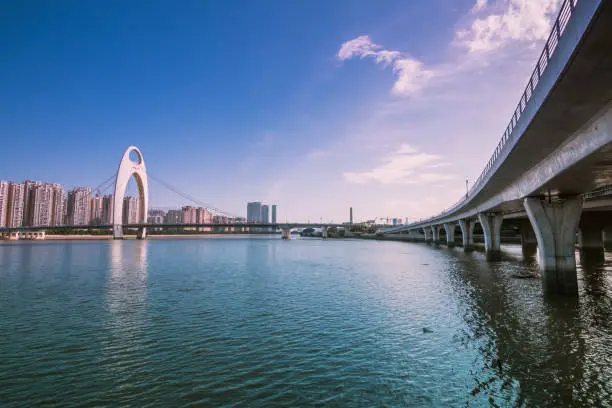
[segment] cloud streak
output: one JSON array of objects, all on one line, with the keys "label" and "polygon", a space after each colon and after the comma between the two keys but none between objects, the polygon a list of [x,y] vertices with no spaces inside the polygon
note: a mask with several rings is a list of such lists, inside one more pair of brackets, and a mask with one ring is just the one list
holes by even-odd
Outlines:
[{"label": "cloud streak", "polygon": [[345,180],[352,183],[363,184],[375,183],[386,184],[415,184],[436,182],[451,179],[454,177],[447,173],[443,173],[432,171],[433,168],[440,167],[438,162],[442,158],[437,155],[420,152],[413,147],[407,144],[403,144],[399,148],[384,159],[381,164],[371,170],[362,172],[347,172],[343,173]]},{"label": "cloud streak", "polygon": [[397,79],[392,89],[392,93],[405,96],[415,94],[425,87],[427,84],[435,75],[434,71],[425,67],[423,63],[398,51],[386,49],[372,42],[369,36],[363,35],[342,44],[337,54],[338,59],[344,61],[355,57],[364,58],[369,57],[373,58],[375,62],[387,66],[391,65],[395,74]]}]

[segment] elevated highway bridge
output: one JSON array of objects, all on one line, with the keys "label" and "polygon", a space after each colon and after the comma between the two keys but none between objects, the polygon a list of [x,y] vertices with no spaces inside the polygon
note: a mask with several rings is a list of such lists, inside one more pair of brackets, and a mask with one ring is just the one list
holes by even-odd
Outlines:
[{"label": "elevated highway bridge", "polygon": [[601,232],[606,212],[591,216],[583,213],[585,194],[612,183],[612,0],[565,0],[555,21],[549,38],[499,144],[481,174],[466,195],[458,202],[438,215],[408,225],[380,230],[381,235],[422,233],[427,240],[438,241],[440,228],[444,228],[448,239],[454,235],[454,227],[459,225],[466,251],[471,249],[474,223],[480,223],[485,234],[485,248],[490,259],[499,257],[499,234],[504,218],[526,216],[537,241],[545,290],[549,292],[577,293],[576,264],[574,250],[576,232],[580,231],[582,247],[602,248]]}]

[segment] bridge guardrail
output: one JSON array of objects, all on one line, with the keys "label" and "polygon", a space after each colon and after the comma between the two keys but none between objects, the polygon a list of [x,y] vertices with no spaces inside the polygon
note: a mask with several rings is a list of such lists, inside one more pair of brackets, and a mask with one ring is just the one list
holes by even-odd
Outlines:
[{"label": "bridge guardrail", "polygon": [[434,219],[454,210],[460,206],[470,198],[481,186],[485,182],[486,178],[509,141],[514,139],[512,134],[517,125],[522,114],[525,110],[529,101],[530,101],[537,86],[570,20],[577,3],[584,0],[564,0],[561,5],[560,10],[553,24],[551,32],[546,42],[543,50],[530,77],[525,89],[513,114],[501,138],[492,155],[479,176],[468,191],[467,194],[458,201],[438,214],[428,219]]}]

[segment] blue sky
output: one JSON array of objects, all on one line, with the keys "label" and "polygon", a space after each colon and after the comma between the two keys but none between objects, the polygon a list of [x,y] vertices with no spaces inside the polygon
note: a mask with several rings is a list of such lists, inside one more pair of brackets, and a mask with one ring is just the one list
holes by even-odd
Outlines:
[{"label": "blue sky", "polygon": [[[415,218],[430,215],[455,202],[465,190],[465,179],[475,180],[503,132],[544,43],[559,5],[559,0],[281,1],[108,1],[25,1],[0,4],[0,131],[3,155],[0,164],[0,179],[16,180],[35,179],[59,182],[68,187],[79,185],[95,186],[113,174],[124,149],[133,143],[142,150],[149,172],[196,197],[235,214],[245,214],[247,201],[262,200],[279,204],[279,218],[297,220],[320,219],[345,221],[352,205],[357,219],[398,216]],[[151,206],[173,206],[187,203],[155,182],[150,182]]]}]

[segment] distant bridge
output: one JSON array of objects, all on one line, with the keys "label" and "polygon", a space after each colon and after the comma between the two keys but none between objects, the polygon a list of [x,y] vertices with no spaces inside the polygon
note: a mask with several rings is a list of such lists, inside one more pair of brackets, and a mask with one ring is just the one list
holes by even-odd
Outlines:
[{"label": "distant bridge", "polygon": [[[356,224],[318,223],[304,223],[298,222],[292,223],[288,222],[282,223],[259,223],[240,222],[236,223],[212,223],[198,224],[188,223],[172,224],[168,223],[154,224],[145,223],[123,224],[121,229],[130,229],[140,231],[148,229],[211,229],[230,228],[248,230],[268,230],[266,231],[280,230],[283,238],[290,239],[290,232],[292,229],[315,228],[319,228],[323,230],[323,237],[327,237],[327,229],[335,227],[338,228],[345,228],[358,225]],[[37,231],[55,230],[64,231],[93,230],[107,230],[110,232],[116,232],[116,226],[111,224],[103,224],[99,225],[85,225],[37,226],[25,226],[5,228],[0,228],[0,234],[8,234],[16,232]],[[123,237],[123,230],[120,235]],[[137,236],[141,239],[141,234]]]},{"label": "distant bridge", "polygon": [[506,129],[490,160],[467,194],[451,207],[436,216],[407,225],[380,230],[381,234],[423,234],[426,240],[437,242],[443,227],[449,243],[454,242],[455,226],[460,226],[465,250],[471,250],[474,224],[480,223],[485,235],[485,248],[490,259],[499,258],[499,234],[504,218],[523,216],[527,218],[538,246],[545,290],[550,292],[577,293],[576,262],[574,252],[575,235],[580,226],[580,244],[583,249],[593,249],[603,254],[602,230],[606,220],[612,221],[611,212],[602,222],[602,212],[596,216],[582,216],[584,194],[612,183],[612,0],[565,0],[540,57]]}]

